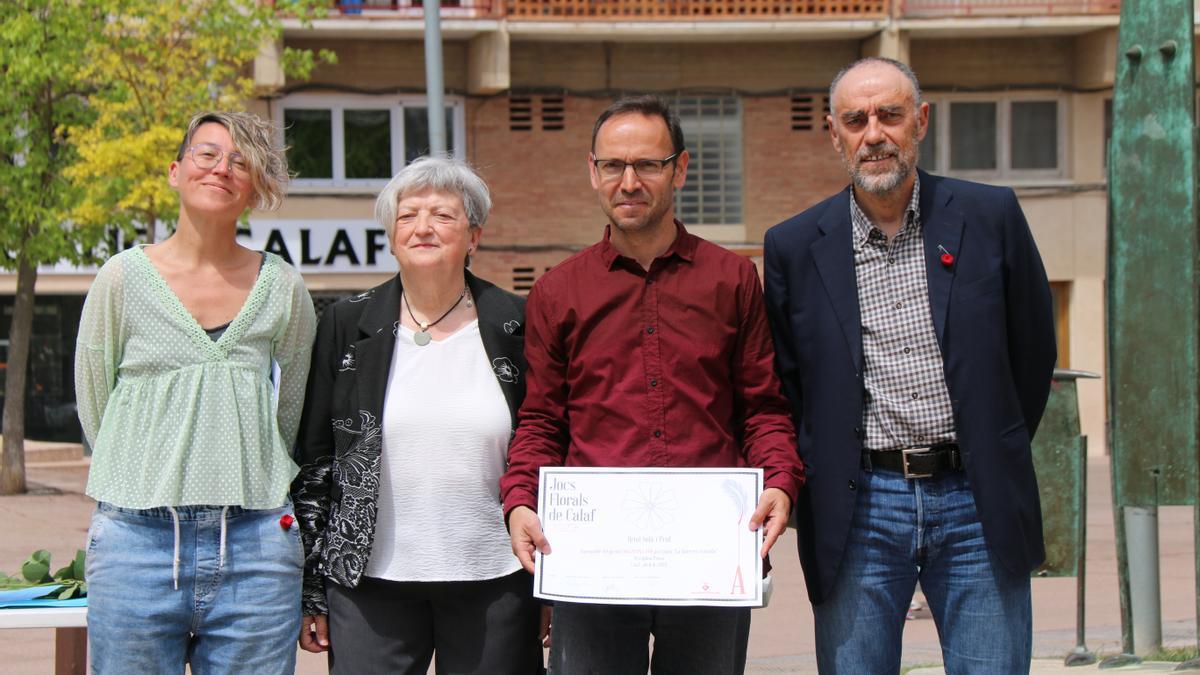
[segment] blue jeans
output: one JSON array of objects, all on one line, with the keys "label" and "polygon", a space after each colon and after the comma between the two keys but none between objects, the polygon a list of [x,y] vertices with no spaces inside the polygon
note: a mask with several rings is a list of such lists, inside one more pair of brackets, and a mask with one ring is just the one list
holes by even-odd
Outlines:
[{"label": "blue jeans", "polygon": [[[556,602],[552,619],[549,673],[556,675],[645,675],[648,669],[655,675],[737,675],[744,672],[751,610],[747,608],[602,605]],[[649,655],[649,638],[654,635],[653,660]]]},{"label": "blue jeans", "polygon": [[899,672],[905,614],[919,580],[938,630],[947,675],[990,673],[1010,675],[1029,671],[1031,654],[1031,596],[1029,575],[1012,575],[989,553],[965,473],[959,472],[936,478],[908,480],[900,474],[886,471],[863,471],[858,482],[856,507],[842,563],[829,598],[814,607],[818,668],[824,674],[895,673]]},{"label": "blue jeans", "polygon": [[[293,674],[299,626],[303,552],[296,523],[285,531],[279,518],[292,512],[290,503],[276,510],[250,510],[205,506],[176,507],[178,528],[169,508],[125,509],[101,502],[94,513],[88,537],[86,571],[88,585],[88,632],[92,671],[97,675],[113,673],[182,673],[186,661],[196,675],[238,672]],[[175,565],[176,540],[179,563]]]}]

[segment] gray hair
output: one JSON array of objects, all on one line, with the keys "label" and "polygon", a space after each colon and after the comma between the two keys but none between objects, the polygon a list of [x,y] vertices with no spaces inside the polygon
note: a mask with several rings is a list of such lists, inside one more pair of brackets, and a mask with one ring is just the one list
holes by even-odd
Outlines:
[{"label": "gray hair", "polygon": [[462,200],[470,228],[482,228],[490,212],[492,202],[487,185],[474,169],[464,161],[452,158],[426,156],[412,161],[393,177],[382,190],[377,199],[374,214],[377,222],[386,230],[389,240],[393,239],[398,203],[407,194],[429,188],[439,191],[453,193]]},{"label": "gray hair", "polygon": [[276,125],[251,113],[243,112],[207,111],[192,116],[176,156],[176,162],[181,161],[197,129],[205,123],[216,123],[226,128],[238,150],[246,160],[254,192],[253,208],[264,210],[275,210],[281,205],[286,194],[290,177],[284,148],[279,145]]},{"label": "gray hair", "polygon": [[921,90],[917,77],[911,67],[900,61],[891,58],[871,56],[858,59],[840,70],[832,80],[828,93],[831,115],[837,116],[834,107],[834,95],[836,89],[845,75],[859,67],[871,64],[884,64],[896,68],[909,82],[913,91],[914,107],[919,107],[921,100]]}]

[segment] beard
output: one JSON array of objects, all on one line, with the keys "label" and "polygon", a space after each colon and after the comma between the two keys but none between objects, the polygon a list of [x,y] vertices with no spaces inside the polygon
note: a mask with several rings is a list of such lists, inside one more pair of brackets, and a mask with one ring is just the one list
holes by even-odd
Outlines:
[{"label": "beard", "polygon": [[[852,159],[842,153],[842,162],[850,176],[855,187],[868,193],[879,195],[886,195],[899,188],[913,172],[917,163],[919,143],[915,131],[910,144],[905,148],[886,142],[872,146],[862,146]],[[882,173],[867,173],[863,171],[863,163],[868,156],[889,155],[895,157],[895,167]]]}]

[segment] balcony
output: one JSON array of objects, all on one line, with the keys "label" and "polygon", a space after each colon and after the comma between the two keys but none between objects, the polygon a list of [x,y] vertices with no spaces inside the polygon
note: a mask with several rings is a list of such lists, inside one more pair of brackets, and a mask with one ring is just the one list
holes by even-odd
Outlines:
[{"label": "balcony", "polygon": [[[338,14],[346,18],[413,19],[423,19],[423,0],[335,0],[332,4]],[[503,0],[442,0],[440,16],[447,19],[477,19],[494,18],[493,10],[503,8]]]},{"label": "balcony", "polygon": [[573,0],[504,0],[505,14],[509,20],[590,21],[736,21],[759,20],[773,21],[807,19],[877,19],[886,17],[892,0]]},{"label": "balcony", "polygon": [[1038,17],[1120,15],[1120,0],[896,0],[899,6],[899,15],[905,18],[979,18],[1002,17]]}]

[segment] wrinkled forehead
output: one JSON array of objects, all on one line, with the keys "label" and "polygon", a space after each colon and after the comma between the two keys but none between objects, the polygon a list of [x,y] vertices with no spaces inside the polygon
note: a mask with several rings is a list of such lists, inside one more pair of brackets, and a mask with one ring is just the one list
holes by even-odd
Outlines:
[{"label": "wrinkled forehead", "polygon": [[897,69],[887,64],[869,63],[858,67],[845,74],[834,90],[832,108],[840,113],[852,110],[870,110],[878,107],[904,105],[915,105],[915,93],[909,80]]}]

